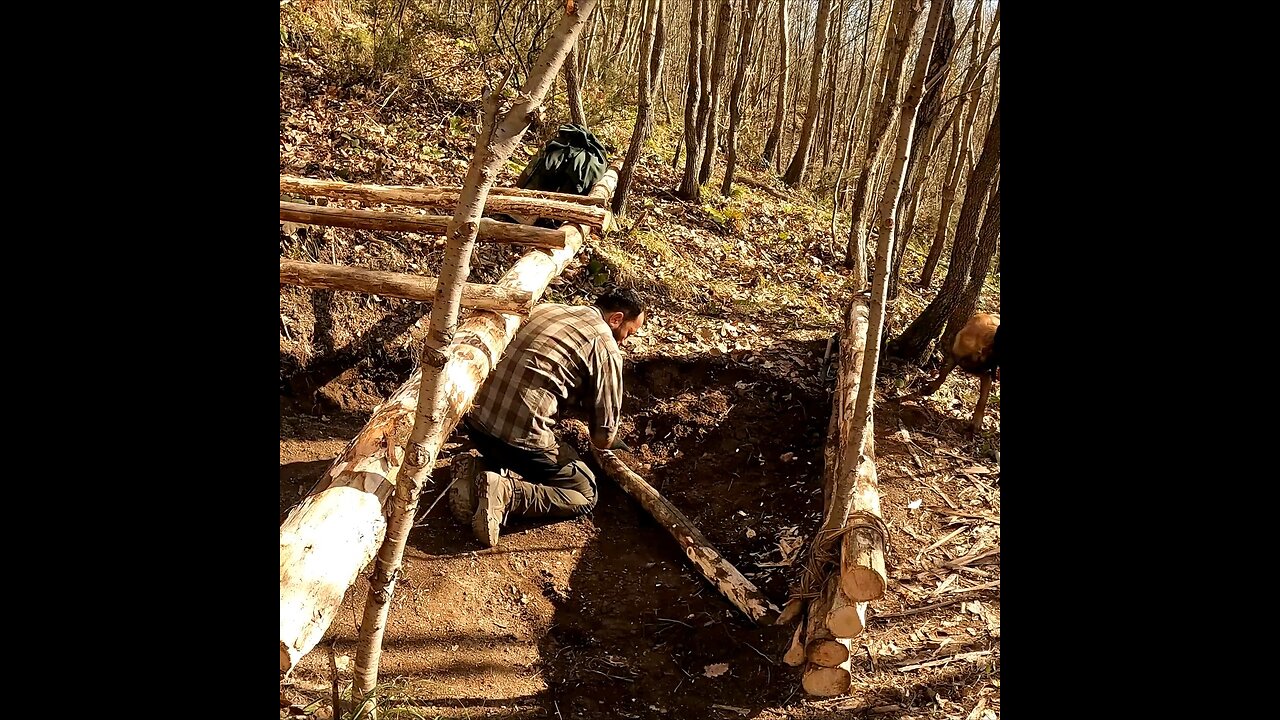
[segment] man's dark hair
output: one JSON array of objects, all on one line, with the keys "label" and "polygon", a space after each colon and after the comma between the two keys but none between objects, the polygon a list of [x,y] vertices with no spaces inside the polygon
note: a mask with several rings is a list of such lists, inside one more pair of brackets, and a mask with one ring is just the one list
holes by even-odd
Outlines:
[{"label": "man's dark hair", "polygon": [[646,310],[644,305],[635,291],[627,288],[614,288],[603,293],[595,299],[594,305],[606,314],[622,311],[626,320],[633,320]]}]

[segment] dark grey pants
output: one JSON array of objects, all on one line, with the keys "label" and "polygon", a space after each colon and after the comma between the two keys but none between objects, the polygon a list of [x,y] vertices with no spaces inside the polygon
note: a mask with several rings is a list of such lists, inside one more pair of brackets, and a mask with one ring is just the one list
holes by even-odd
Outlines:
[{"label": "dark grey pants", "polygon": [[562,441],[557,450],[535,451],[513,446],[464,422],[468,435],[480,453],[487,469],[496,472],[507,468],[521,476],[522,480],[514,480],[514,495],[508,515],[519,517],[542,517],[571,518],[590,512],[597,503],[597,488],[595,476],[572,448]]}]

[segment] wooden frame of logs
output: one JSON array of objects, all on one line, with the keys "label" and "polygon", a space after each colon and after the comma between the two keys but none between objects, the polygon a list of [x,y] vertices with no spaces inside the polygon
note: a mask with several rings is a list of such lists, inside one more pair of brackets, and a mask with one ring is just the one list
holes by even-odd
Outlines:
[{"label": "wooden frame of logs", "polygon": [[[421,375],[416,371],[387,401],[381,404],[302,502],[290,512],[281,526],[281,674],[286,673],[322,638],[350,585],[373,557],[386,531],[384,509],[394,490],[394,479],[404,459],[400,450],[413,421]],[[461,324],[450,347],[448,364],[443,372],[451,384],[445,391],[450,400],[443,435],[451,433],[519,327],[523,315],[581,247],[590,231],[586,224],[570,224],[552,232],[562,236],[562,243],[536,246],[495,285],[465,285],[461,304],[483,310]],[[598,464],[672,534],[695,569],[752,621],[763,624],[774,622],[780,610],[711,545],[691,521],[611,452],[592,449]],[[281,259],[281,282],[428,301],[434,298],[437,279]],[[456,198],[456,188],[376,188],[282,178],[281,188],[385,201]],[[403,215],[346,211],[305,215],[307,219],[378,222],[377,229],[409,229]],[[617,169],[611,168],[586,199],[596,207],[604,207],[617,184]],[[514,192],[504,188],[491,191],[489,208],[495,199],[564,202],[550,193]],[[302,215],[285,216],[286,202],[282,202],[282,219],[304,219]]]}]

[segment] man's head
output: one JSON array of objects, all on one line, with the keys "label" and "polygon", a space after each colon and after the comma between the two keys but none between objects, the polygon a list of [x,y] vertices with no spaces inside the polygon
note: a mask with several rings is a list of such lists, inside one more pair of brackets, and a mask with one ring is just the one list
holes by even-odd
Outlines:
[{"label": "man's head", "polygon": [[602,316],[611,329],[617,342],[622,343],[645,323],[646,315],[644,306],[634,291],[629,289],[617,288],[606,292],[595,299],[594,304],[600,311]]}]

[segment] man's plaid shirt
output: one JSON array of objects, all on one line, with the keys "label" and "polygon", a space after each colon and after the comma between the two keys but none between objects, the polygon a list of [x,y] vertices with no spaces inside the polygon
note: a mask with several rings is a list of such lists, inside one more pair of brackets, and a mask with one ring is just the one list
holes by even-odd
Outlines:
[{"label": "man's plaid shirt", "polygon": [[612,331],[595,306],[573,306],[546,303],[536,306],[517,332],[500,362],[478,393],[469,416],[470,422],[479,429],[514,446],[534,450],[552,450],[558,445],[552,430],[560,403],[576,399],[589,410],[591,431],[606,432],[612,440],[620,422],[622,395],[622,357]]}]

